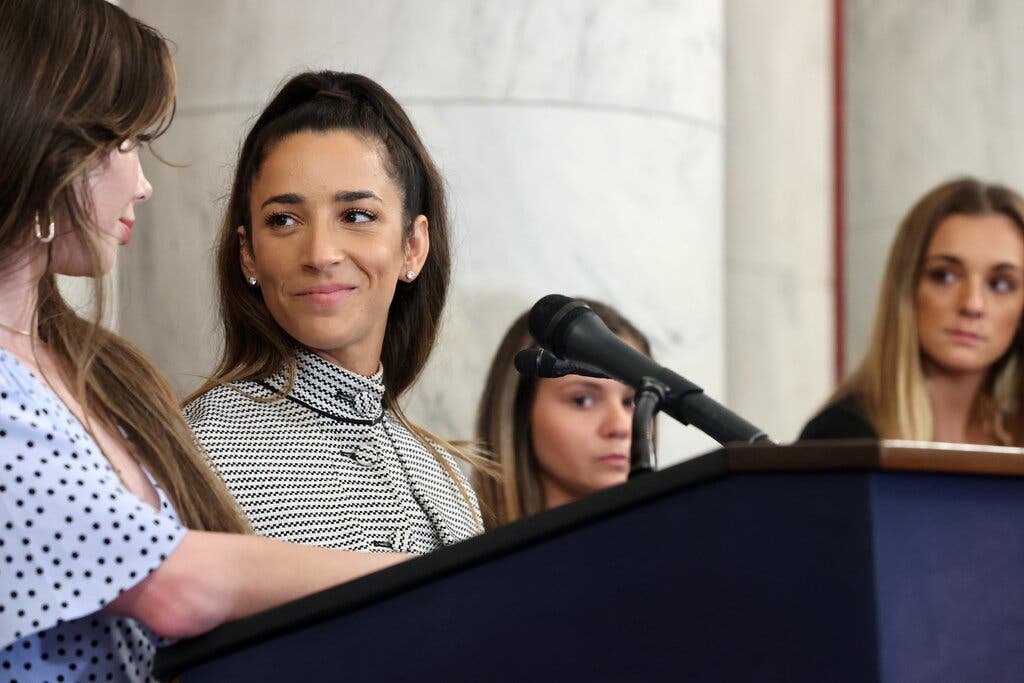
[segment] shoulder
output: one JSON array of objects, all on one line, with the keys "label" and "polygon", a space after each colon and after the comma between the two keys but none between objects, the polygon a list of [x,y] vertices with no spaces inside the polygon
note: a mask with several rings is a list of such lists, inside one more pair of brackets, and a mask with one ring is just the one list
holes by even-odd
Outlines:
[{"label": "shoulder", "polygon": [[19,361],[4,350],[0,348],[0,402],[4,407],[3,413],[9,413],[9,406],[40,402],[45,398],[40,381]]},{"label": "shoulder", "polygon": [[799,440],[848,439],[864,438],[871,439],[877,438],[877,433],[865,414],[860,398],[855,395],[849,395],[827,406],[809,421],[800,434]]},{"label": "shoulder", "polygon": [[244,381],[216,386],[195,398],[183,407],[183,411],[186,421],[193,430],[210,427],[227,421],[236,422],[239,417],[252,412],[265,412],[265,407],[269,405],[268,399],[272,399],[275,393],[261,382]]},{"label": "shoulder", "polygon": [[74,444],[86,438],[81,426],[55,394],[24,366],[11,355],[0,349],[0,438],[4,439],[0,457],[7,459],[12,457],[12,447],[16,442],[19,448],[44,448],[55,439],[64,441],[66,445]]},{"label": "shoulder", "polygon": [[[49,627],[60,621],[69,621],[94,612],[153,571],[184,537],[185,530],[171,511],[156,511],[125,488],[95,442],[60,399],[24,367],[14,366],[0,353],[0,518],[6,522],[0,529],[0,547],[22,548],[26,554],[6,559],[19,589],[11,592],[11,608],[0,614],[0,643],[5,643]],[[74,581],[65,581],[71,571],[78,572]],[[45,554],[46,564],[31,560]],[[125,533],[111,533],[111,529],[123,529]]]},{"label": "shoulder", "polygon": [[239,441],[248,441],[255,437],[255,433],[273,429],[274,391],[259,382],[244,381],[229,384],[219,385],[200,395],[184,406],[183,415],[197,442],[208,457],[215,459],[224,452],[234,452]]}]

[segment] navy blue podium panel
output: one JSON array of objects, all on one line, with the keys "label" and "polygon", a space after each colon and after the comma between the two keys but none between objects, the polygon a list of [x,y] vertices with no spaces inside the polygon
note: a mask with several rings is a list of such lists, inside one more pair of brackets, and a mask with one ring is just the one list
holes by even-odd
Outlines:
[{"label": "navy blue podium panel", "polygon": [[872,505],[880,672],[884,681],[1024,681],[1024,507],[1024,480],[927,475],[894,475],[872,474]]},{"label": "navy blue podium panel", "polygon": [[648,681],[1024,681],[1024,477],[992,474],[989,460],[970,475],[939,471],[887,471],[884,445],[832,446],[814,456],[806,446],[760,450],[718,451],[580,501],[172,646],[158,654],[158,672],[166,676],[180,673],[182,682],[311,680],[324,681],[512,681],[535,680]]}]

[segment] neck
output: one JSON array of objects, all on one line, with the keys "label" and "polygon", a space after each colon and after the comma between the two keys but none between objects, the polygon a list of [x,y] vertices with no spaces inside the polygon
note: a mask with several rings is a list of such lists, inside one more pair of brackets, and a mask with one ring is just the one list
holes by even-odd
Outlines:
[{"label": "neck", "polygon": [[[35,322],[35,313],[38,302],[38,289],[40,280],[45,272],[45,254],[42,250],[30,249],[19,258],[10,263],[10,267],[0,274],[0,325],[0,344],[12,347],[31,346],[36,333]],[[29,333],[21,334],[17,331]]]},{"label": "neck", "polygon": [[991,435],[982,435],[977,432],[981,426],[971,423],[976,402],[986,377],[987,371],[967,373],[949,373],[926,363],[925,368],[925,383],[932,409],[934,426],[932,438],[936,441],[954,443],[984,442],[991,441]]},{"label": "neck", "polygon": [[380,366],[380,348],[377,348],[376,353],[366,353],[359,350],[346,349],[328,350],[311,349],[311,351],[325,360],[350,372],[366,377],[370,377],[376,373]]},{"label": "neck", "polygon": [[543,497],[545,510],[554,508],[575,501],[578,497],[557,482],[551,478],[541,473],[539,480],[541,491]]}]

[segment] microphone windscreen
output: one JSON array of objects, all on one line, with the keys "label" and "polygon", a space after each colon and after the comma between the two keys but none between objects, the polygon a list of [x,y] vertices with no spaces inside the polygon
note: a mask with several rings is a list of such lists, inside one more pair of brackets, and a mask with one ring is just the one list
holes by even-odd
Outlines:
[{"label": "microphone windscreen", "polygon": [[552,294],[544,297],[537,301],[531,309],[528,320],[529,331],[534,340],[541,346],[551,351],[557,356],[562,356],[562,338],[570,323],[580,315],[591,310],[584,302],[567,297],[563,295]]}]

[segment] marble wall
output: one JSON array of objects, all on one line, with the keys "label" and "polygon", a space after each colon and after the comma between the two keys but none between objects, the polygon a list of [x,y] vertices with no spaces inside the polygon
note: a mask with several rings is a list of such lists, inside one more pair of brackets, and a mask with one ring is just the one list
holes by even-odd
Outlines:
[{"label": "marble wall", "polygon": [[847,362],[850,367],[862,357],[869,336],[884,262],[899,220],[920,195],[944,180],[966,173],[1024,190],[1024,73],[1024,45],[1018,36],[1024,23],[1024,4],[1014,0],[905,0],[889,3],[872,0],[845,0],[847,97],[846,202],[847,237],[846,252]]},{"label": "marble wall", "polygon": [[[157,191],[120,266],[117,322],[185,391],[195,386],[218,354],[210,254],[239,138],[277,84],[304,67],[363,71],[389,88],[405,105],[449,179],[458,255],[452,297],[439,349],[407,403],[414,416],[448,436],[467,436],[489,354],[508,321],[540,296],[555,291],[601,297],[619,306],[653,337],[657,356],[781,440],[789,440],[831,388],[834,345],[831,256],[831,3],[802,0],[781,4],[758,0],[567,0],[511,3],[453,0],[427,5],[411,0],[368,1],[122,0],[125,8],[164,31],[175,43],[181,85],[178,118],[159,150],[185,168],[147,164]],[[845,0],[846,82],[846,364],[849,369],[863,352],[886,251],[900,216],[919,194],[948,177],[968,173],[1022,187],[1024,90],[1019,69],[1024,50],[1014,31],[1024,20],[1024,5],[1011,0],[877,2]],[[663,426],[666,462],[712,447],[711,442],[687,429]]]},{"label": "marble wall", "polygon": [[[120,275],[120,326],[185,392],[196,385],[218,355],[210,255],[240,137],[278,83],[306,67],[358,71],[377,79],[403,103],[447,177],[454,219],[457,263],[443,334],[428,369],[407,400],[408,413],[437,432],[455,438],[471,436],[475,407],[492,351],[511,319],[551,291],[600,298],[618,306],[652,338],[657,358],[723,399],[726,390],[723,159],[723,6],[718,1],[569,0],[513,3],[454,0],[430,4],[413,1],[243,0],[199,1],[121,0],[124,8],[158,28],[175,42],[180,85],[177,121],[157,148],[180,169],[149,162],[147,171],[155,189],[154,199],[142,209],[132,247],[123,256]],[[660,430],[662,461],[667,464],[712,448],[714,443],[691,428],[665,423]]]},{"label": "marble wall", "polygon": [[782,441],[794,440],[803,424],[831,392],[834,373],[835,335],[832,253],[834,226],[832,152],[832,4],[815,0],[792,0],[783,4],[766,0],[729,0],[726,5],[726,89],[727,95],[726,164],[726,285],[727,395],[731,407]]}]

